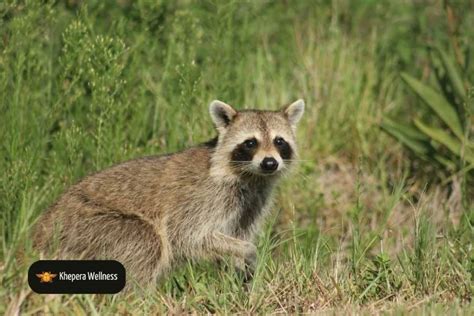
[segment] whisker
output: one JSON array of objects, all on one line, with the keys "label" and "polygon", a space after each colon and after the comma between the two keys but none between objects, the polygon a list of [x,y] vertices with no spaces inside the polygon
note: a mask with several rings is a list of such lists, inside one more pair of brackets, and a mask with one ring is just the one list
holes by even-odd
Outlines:
[{"label": "whisker", "polygon": [[283,161],[291,161],[289,162],[294,161],[301,162],[299,161],[304,162],[315,162],[315,160],[311,160],[295,159],[283,159]]}]

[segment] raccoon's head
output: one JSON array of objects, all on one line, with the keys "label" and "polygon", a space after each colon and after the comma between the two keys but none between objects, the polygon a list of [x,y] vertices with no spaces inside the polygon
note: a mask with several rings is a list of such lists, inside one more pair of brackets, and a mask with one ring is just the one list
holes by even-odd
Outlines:
[{"label": "raccoon's head", "polygon": [[212,159],[211,172],[214,176],[227,178],[232,177],[273,177],[277,176],[290,167],[297,156],[295,137],[296,126],[304,111],[304,100],[298,100],[278,111],[244,110],[238,111],[228,104],[215,100],[210,105],[210,111],[211,117],[219,133],[218,140]]}]

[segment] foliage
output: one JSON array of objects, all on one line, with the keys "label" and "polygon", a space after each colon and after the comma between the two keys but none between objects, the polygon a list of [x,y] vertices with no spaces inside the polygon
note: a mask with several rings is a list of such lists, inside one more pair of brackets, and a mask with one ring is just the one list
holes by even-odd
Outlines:
[{"label": "foliage", "polygon": [[412,124],[406,125],[385,117],[381,125],[383,129],[396,138],[404,145],[421,158],[433,163],[437,162],[452,172],[458,172],[462,170],[467,173],[474,168],[474,142],[471,137],[471,124],[474,111],[470,106],[468,98],[468,87],[472,87],[453,59],[438,46],[434,46],[430,55],[432,64],[434,68],[439,89],[425,84],[407,73],[402,73],[402,79],[406,84],[429,108],[429,116],[414,118]]}]

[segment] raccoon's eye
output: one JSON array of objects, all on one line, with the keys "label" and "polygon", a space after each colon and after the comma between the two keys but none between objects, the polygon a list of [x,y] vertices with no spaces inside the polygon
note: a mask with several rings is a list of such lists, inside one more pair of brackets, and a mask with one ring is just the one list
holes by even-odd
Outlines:
[{"label": "raccoon's eye", "polygon": [[245,148],[251,149],[255,148],[257,146],[257,142],[256,139],[252,138],[253,139],[249,139],[245,141],[244,142],[245,146],[247,147]]},{"label": "raccoon's eye", "polygon": [[282,146],[287,143],[286,142],[282,137],[281,137],[276,137],[274,140],[274,144],[277,146]]}]

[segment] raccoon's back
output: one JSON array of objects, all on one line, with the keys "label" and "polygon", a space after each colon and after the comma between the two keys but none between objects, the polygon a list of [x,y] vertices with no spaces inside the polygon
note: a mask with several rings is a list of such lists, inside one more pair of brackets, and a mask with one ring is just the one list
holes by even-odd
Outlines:
[{"label": "raccoon's back", "polygon": [[[135,159],[118,164],[86,177],[66,190],[48,210],[43,214],[42,218],[56,217],[60,214],[67,217],[68,213],[91,209],[109,210],[138,213],[144,214],[148,218],[153,219],[160,215],[160,211],[171,203],[173,198],[170,194],[177,195],[181,192],[191,191],[209,175],[210,158],[209,147],[195,147],[179,153],[161,156],[153,156]],[[39,222],[45,222],[41,218]]]},{"label": "raccoon's back", "polygon": [[174,154],[162,156],[156,156],[141,158],[122,163],[85,178],[73,188],[97,202],[115,209],[128,209],[137,212],[148,212],[153,209],[157,209],[165,202],[167,194],[174,192],[178,189],[183,190],[208,177],[210,164],[210,154],[208,149],[204,147],[198,147]]}]

